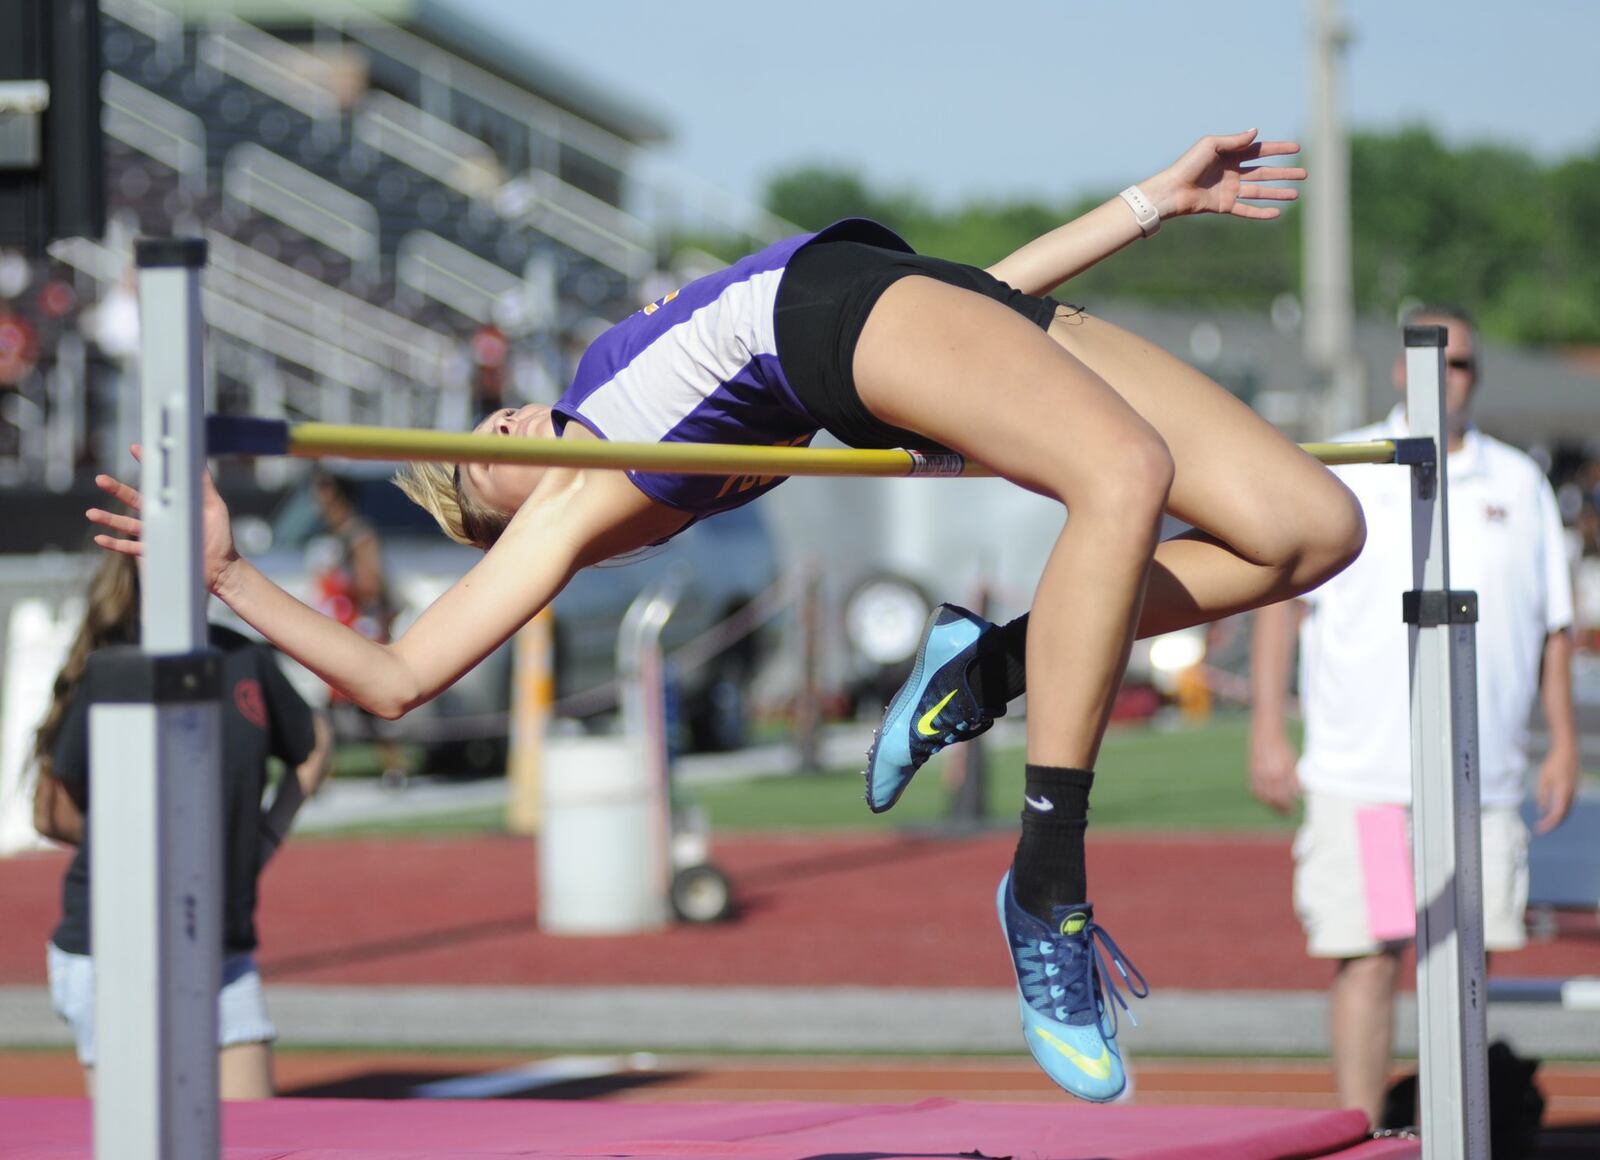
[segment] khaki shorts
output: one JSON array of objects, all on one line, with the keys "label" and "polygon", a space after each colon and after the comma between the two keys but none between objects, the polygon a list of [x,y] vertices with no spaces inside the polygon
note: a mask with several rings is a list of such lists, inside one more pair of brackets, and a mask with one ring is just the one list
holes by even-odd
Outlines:
[{"label": "khaki shorts", "polygon": [[[1307,791],[1305,819],[1294,840],[1294,907],[1307,934],[1309,955],[1322,958],[1350,958],[1374,954],[1383,949],[1403,946],[1409,939],[1379,942],[1371,932],[1356,813],[1371,803],[1315,791]],[[1527,829],[1515,807],[1485,807],[1481,811],[1485,945],[1490,952],[1523,948],[1526,941],[1524,918],[1528,894]]]}]

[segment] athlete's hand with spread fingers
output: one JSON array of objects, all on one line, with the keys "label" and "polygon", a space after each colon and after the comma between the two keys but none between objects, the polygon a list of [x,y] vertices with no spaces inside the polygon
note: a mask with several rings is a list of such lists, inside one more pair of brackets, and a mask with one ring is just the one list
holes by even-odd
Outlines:
[{"label": "athlete's hand with spread fingers", "polygon": [[[98,508],[90,508],[85,513],[89,521],[116,534],[96,534],[93,541],[104,550],[142,557],[142,496],[138,489],[108,474],[95,476],[96,486],[134,514],[123,514]],[[209,471],[202,472],[202,552],[205,581],[209,590],[216,592],[229,567],[239,558],[231,534],[231,519],[226,505],[217,491]],[[142,448],[136,445],[131,448],[135,459],[142,461]]]},{"label": "athlete's hand with spread fingers", "polygon": [[1249,219],[1270,220],[1280,217],[1280,207],[1251,204],[1256,201],[1289,202],[1299,197],[1297,189],[1265,183],[1305,180],[1306,169],[1296,166],[1249,164],[1265,158],[1291,156],[1300,152],[1296,141],[1258,141],[1258,130],[1252,129],[1237,134],[1203,137],[1174,163],[1139,186],[1164,218],[1203,213],[1225,214]]},{"label": "athlete's hand with spread fingers", "polygon": [[[1269,183],[1304,181],[1307,171],[1297,166],[1257,163],[1264,159],[1291,156],[1300,150],[1293,141],[1260,141],[1254,128],[1238,134],[1204,137],[1172,164],[1137,186],[1163,219],[1203,213],[1224,214],[1252,220],[1272,220],[1282,215],[1279,207],[1255,202],[1289,202],[1298,198],[1298,189]],[[1143,232],[1121,198],[1113,197],[1092,211],[1066,223],[992,264],[987,272],[1016,289],[1035,295],[1045,295],[1139,238]]]}]

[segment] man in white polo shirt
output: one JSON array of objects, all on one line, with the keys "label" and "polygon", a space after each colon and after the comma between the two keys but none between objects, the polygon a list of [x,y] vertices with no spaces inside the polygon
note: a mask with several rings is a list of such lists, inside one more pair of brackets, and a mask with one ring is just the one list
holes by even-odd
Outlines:
[{"label": "man in white polo shirt", "polygon": [[[1405,813],[1411,801],[1408,634],[1401,617],[1401,594],[1412,587],[1410,472],[1390,466],[1362,465],[1334,469],[1362,503],[1367,525],[1366,547],[1356,562],[1319,589],[1295,601],[1257,610],[1252,651],[1251,789],[1267,805],[1284,812],[1303,791],[1306,817],[1294,843],[1296,905],[1312,956],[1339,960],[1330,995],[1330,1032],[1340,1100],[1377,1120],[1391,1060],[1393,1011],[1399,956],[1415,925]],[[1476,632],[1486,945],[1492,952],[1524,945],[1528,835],[1519,815],[1530,769],[1528,719],[1540,700],[1552,744],[1534,779],[1540,833],[1559,825],[1570,807],[1578,777],[1578,747],[1571,688],[1572,589],[1554,494],[1538,465],[1527,455],[1472,428],[1466,417],[1477,379],[1476,335],[1471,320],[1457,308],[1428,308],[1407,321],[1448,327],[1446,389],[1452,588],[1476,590],[1480,603]],[[1286,694],[1298,620],[1305,749],[1298,763],[1286,728]],[[1403,403],[1380,423],[1340,437],[1351,441],[1407,435]],[[1395,361],[1395,385],[1405,391],[1404,356]]]}]

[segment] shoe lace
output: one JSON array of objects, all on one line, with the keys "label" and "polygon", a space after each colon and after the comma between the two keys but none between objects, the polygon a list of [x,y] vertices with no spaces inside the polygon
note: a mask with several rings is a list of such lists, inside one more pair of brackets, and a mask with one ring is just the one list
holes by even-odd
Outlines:
[{"label": "shoe lace", "polygon": [[1137,1020],[1115,978],[1107,969],[1107,959],[1121,977],[1129,995],[1142,999],[1149,995],[1149,986],[1143,975],[1105,930],[1090,918],[1078,935],[1039,941],[1038,950],[1044,962],[1042,973],[1050,1001],[1057,1003],[1054,1016],[1064,1023],[1073,1010],[1082,1010],[1094,1003],[1101,1033],[1105,1039],[1114,1039],[1119,1025],[1118,1007],[1127,1014],[1132,1025],[1137,1026]]},{"label": "shoe lace", "polygon": [[975,709],[970,715],[970,719],[965,718],[955,723],[949,732],[943,735],[942,740],[945,745],[953,744],[967,736],[977,733],[992,725],[995,718],[981,709]]}]

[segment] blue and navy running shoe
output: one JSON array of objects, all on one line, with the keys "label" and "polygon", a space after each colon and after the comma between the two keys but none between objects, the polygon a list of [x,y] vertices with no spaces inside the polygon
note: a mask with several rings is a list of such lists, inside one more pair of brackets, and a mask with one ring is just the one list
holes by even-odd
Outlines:
[{"label": "blue and navy running shoe", "polygon": [[1135,997],[1143,998],[1150,992],[1144,978],[1101,927],[1094,922],[1090,904],[1054,908],[1049,925],[1021,908],[1014,897],[1009,870],[1001,881],[997,895],[997,909],[1017,977],[1022,1025],[1031,1054],[1050,1078],[1069,1093],[1095,1103],[1115,1100],[1126,1087],[1125,1068],[1116,1040],[1118,1006],[1127,1011],[1129,1005],[1106,970],[1106,957]]},{"label": "blue and navy running shoe", "polygon": [[892,698],[869,752],[866,776],[867,800],[872,812],[884,812],[895,804],[919,767],[948,744],[971,739],[986,731],[1004,710],[990,714],[971,692],[967,679],[980,637],[995,627],[971,611],[949,604],[941,604],[929,615],[910,676]]}]

